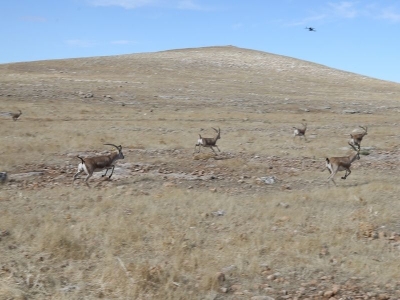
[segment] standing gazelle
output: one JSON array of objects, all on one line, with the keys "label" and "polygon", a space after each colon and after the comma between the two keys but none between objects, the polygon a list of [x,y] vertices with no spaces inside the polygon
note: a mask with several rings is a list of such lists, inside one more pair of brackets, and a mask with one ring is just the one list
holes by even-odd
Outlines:
[{"label": "standing gazelle", "polygon": [[88,186],[88,180],[93,174],[93,172],[98,172],[106,170],[105,174],[102,175],[102,177],[106,176],[109,169],[112,169],[111,173],[109,176],[110,179],[113,173],[115,166],[115,161],[119,159],[124,159],[124,156],[122,152],[122,146],[117,146],[113,144],[104,144],[109,145],[115,147],[119,152],[114,152],[107,155],[104,155],[84,158],[77,156],[81,161],[78,166],[78,172],[74,175],[73,180],[75,180],[80,173],[84,172],[88,175],[85,180],[86,185]]},{"label": "standing gazelle", "polygon": [[367,135],[367,127],[359,126],[361,128],[365,131],[361,133],[358,133],[350,134],[351,138],[350,143],[354,145],[355,146],[357,146],[360,151],[361,143],[361,142],[364,136]]},{"label": "standing gazelle", "polygon": [[296,136],[303,137],[304,137],[305,141],[307,141],[305,134],[306,132],[307,127],[307,123],[302,123],[303,127],[303,128],[292,127],[294,128],[294,135],[293,139],[295,139]]},{"label": "standing gazelle", "polygon": [[216,144],[217,140],[221,138],[220,135],[220,128],[218,128],[218,130],[212,127],[216,132],[217,134],[215,137],[211,138],[203,138],[199,133],[199,138],[195,146],[195,150],[196,152],[196,147],[199,147],[198,153],[199,151],[200,153],[201,147],[209,147],[215,153],[216,153],[213,147],[215,147],[217,148],[219,152],[221,152],[217,145]]},{"label": "standing gazelle", "polygon": [[350,167],[353,162],[360,159],[360,150],[355,148],[356,147],[349,142],[349,145],[357,152],[344,157],[336,157],[326,158],[326,166],[329,172],[330,172],[330,176],[328,178],[328,183],[331,179],[336,186],[336,182],[334,181],[334,177],[338,171],[345,171],[345,175],[340,179],[346,179],[351,173]]}]

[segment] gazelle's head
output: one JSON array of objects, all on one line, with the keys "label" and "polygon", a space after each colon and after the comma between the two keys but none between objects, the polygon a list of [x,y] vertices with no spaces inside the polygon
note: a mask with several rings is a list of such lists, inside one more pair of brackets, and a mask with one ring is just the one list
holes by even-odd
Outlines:
[{"label": "gazelle's head", "polygon": [[121,145],[117,146],[116,145],[107,143],[108,144],[103,144],[105,145],[109,145],[115,147],[118,151],[117,158],[116,156],[115,160],[120,159],[124,159],[124,156],[122,152],[122,147]]},{"label": "gazelle's head", "polygon": [[360,126],[358,126],[364,130],[363,136],[367,135],[367,128],[369,127]]}]

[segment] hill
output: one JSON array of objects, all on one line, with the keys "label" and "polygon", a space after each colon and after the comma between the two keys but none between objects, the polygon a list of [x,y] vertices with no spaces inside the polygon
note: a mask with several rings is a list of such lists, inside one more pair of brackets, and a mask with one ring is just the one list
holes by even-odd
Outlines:
[{"label": "hill", "polygon": [[[0,118],[1,126],[0,171],[7,172],[8,178],[0,187],[0,299],[263,299],[396,299],[400,294],[398,253],[400,244],[399,217],[399,107],[400,84],[375,79],[284,56],[230,46],[175,50],[115,56],[0,64]],[[80,160],[76,157],[105,154],[116,150],[106,143],[121,145],[125,158],[117,161],[114,173],[110,179],[97,172],[89,181],[90,189],[84,183],[84,176],[73,181]],[[348,145],[350,134],[360,130],[360,125],[368,130],[361,144],[361,158],[351,165],[351,175],[344,181],[336,174],[336,186],[327,180],[326,157],[351,155],[355,153]],[[221,151],[214,153],[208,148],[194,149],[199,136],[211,137],[216,134],[212,128],[221,128],[221,138],[217,142]],[[293,127],[299,127],[307,125],[306,139],[293,136]],[[22,115],[14,122],[9,113],[22,110]]]}]

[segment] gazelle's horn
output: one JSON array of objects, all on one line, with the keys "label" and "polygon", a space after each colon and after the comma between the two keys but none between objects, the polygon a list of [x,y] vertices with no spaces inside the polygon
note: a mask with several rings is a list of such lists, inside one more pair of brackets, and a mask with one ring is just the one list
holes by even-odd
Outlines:
[{"label": "gazelle's horn", "polygon": [[122,150],[122,146],[121,145],[117,146],[113,144],[109,143],[107,143],[103,145],[107,145],[114,146],[116,148],[117,148],[118,151],[121,151]]}]

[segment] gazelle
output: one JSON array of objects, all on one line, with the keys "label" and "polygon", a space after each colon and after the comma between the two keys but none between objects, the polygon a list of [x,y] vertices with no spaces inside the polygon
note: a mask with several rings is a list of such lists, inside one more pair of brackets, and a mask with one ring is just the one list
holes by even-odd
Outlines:
[{"label": "gazelle", "polygon": [[195,146],[195,150],[196,152],[196,147],[199,147],[198,153],[199,151],[200,153],[201,147],[209,147],[215,153],[216,153],[213,147],[215,147],[217,148],[219,152],[221,152],[217,145],[216,144],[217,140],[221,138],[220,135],[220,128],[218,128],[218,130],[212,127],[216,132],[217,134],[215,137],[211,138],[203,138],[199,133],[199,138]]},{"label": "gazelle", "polygon": [[10,115],[14,121],[17,121],[22,114],[22,112],[20,109],[18,113],[10,113]]},{"label": "gazelle", "polygon": [[356,153],[353,153],[348,156],[342,157],[336,157],[326,158],[326,166],[329,172],[330,172],[330,176],[328,178],[328,183],[331,179],[336,186],[336,182],[334,181],[334,177],[338,171],[345,171],[345,175],[340,179],[346,179],[351,173],[350,167],[353,162],[360,159],[360,149],[356,149],[354,145],[352,145],[349,141],[349,145],[353,148]]},{"label": "gazelle", "polygon": [[361,133],[350,134],[351,138],[350,143],[354,145],[355,146],[357,146],[360,151],[361,143],[361,142],[364,136],[367,135],[367,127],[359,126],[361,128],[365,131]]},{"label": "gazelle", "polygon": [[85,182],[89,187],[88,180],[93,174],[93,172],[99,172],[103,170],[106,170],[105,174],[102,175],[102,177],[106,176],[109,169],[112,169],[111,173],[109,176],[110,179],[113,173],[115,166],[115,161],[119,159],[124,159],[124,156],[122,152],[122,146],[117,146],[113,144],[103,144],[106,145],[110,145],[116,148],[119,152],[114,152],[107,155],[83,158],[79,156],[76,156],[82,161],[78,166],[78,170],[73,179],[75,181],[78,175],[84,171],[87,175]]},{"label": "gazelle", "polygon": [[293,139],[295,139],[296,136],[303,137],[304,137],[305,141],[307,141],[305,134],[306,132],[307,127],[307,123],[302,123],[303,127],[303,128],[292,127],[294,128],[294,135]]}]

